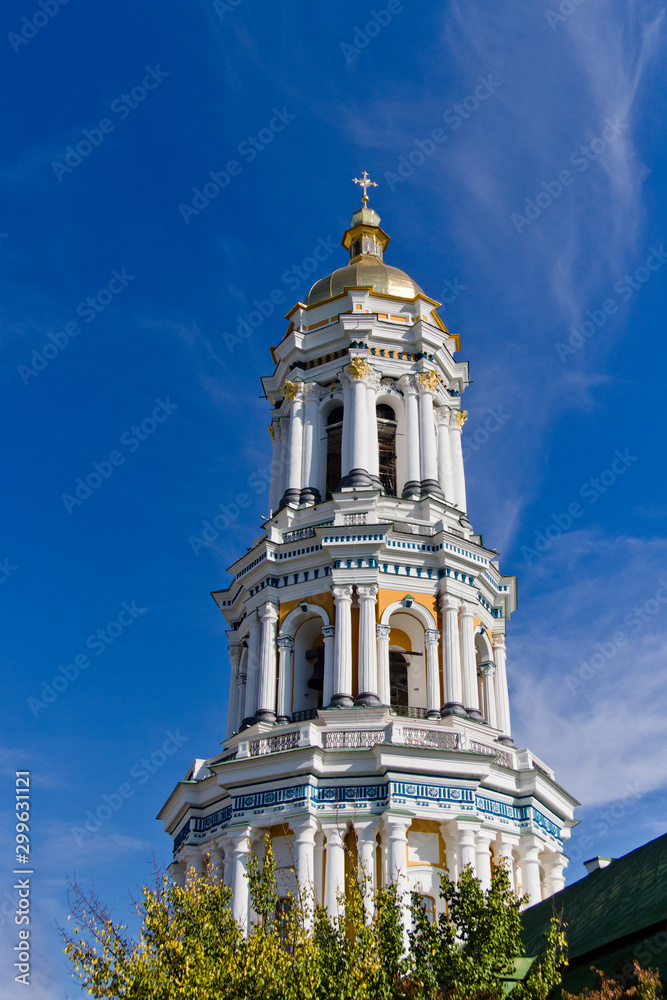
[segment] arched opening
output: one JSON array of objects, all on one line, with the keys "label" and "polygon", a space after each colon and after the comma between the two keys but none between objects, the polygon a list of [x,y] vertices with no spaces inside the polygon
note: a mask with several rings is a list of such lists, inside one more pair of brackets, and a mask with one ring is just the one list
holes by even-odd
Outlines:
[{"label": "arched opening", "polygon": [[394,410],[386,404],[379,404],[376,409],[378,436],[379,462],[379,478],[385,493],[391,496],[397,496],[396,471],[396,430],[397,424]]},{"label": "arched opening", "polygon": [[344,408],[340,406],[332,410],[327,419],[326,433],[327,437],[326,484],[326,498],[330,498],[332,493],[338,489],[342,476],[342,454],[343,422]]},{"label": "arched opening", "polygon": [[300,712],[322,708],[324,669],[324,641],[322,633],[322,618],[318,615],[310,615],[303,618],[297,627],[294,638],[294,656],[292,702],[291,713]]},{"label": "arched opening", "polygon": [[408,673],[408,662],[404,654],[398,650],[390,649],[389,654],[390,692],[390,704],[392,708],[409,706]]}]

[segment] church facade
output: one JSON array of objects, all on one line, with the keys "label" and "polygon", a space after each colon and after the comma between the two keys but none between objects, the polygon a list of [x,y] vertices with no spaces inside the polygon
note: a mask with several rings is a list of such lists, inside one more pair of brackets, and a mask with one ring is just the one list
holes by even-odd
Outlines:
[{"label": "church facade", "polygon": [[262,380],[269,406],[273,455],[269,518],[247,552],[231,566],[232,584],[212,595],[228,624],[230,679],[227,737],[221,751],[195,762],[158,814],[174,843],[173,877],[182,882],[189,866],[203,872],[207,856],[233,891],[234,914],[243,924],[251,918],[245,866],[250,851],[261,853],[268,833],[277,858],[280,894],[310,885],[317,901],[335,915],[345,886],[346,866],[358,858],[376,886],[395,880],[405,899],[417,892],[431,915],[440,912],[439,875],[472,864],[485,888],[499,859],[507,860],[514,886],[536,903],[564,887],[564,848],[577,802],[556,783],[552,769],[512,740],[504,629],[516,605],[516,578],[502,575],[495,550],[486,548],[468,520],[461,439],[467,413],[460,406],[469,375],[466,362],[454,359],[461,346],[438,317],[437,306],[406,273],[383,261],[389,238],[368,203],[366,173],[362,201],[342,239],[350,262],[317,282],[287,316],[288,329],[272,353],[274,372]]}]

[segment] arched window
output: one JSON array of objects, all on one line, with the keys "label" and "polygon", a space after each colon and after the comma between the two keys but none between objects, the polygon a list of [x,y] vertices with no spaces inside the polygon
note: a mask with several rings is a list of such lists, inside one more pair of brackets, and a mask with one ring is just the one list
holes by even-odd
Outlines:
[{"label": "arched window", "polygon": [[408,679],[408,662],[404,654],[397,650],[389,650],[390,694],[390,703],[391,707],[409,707]]},{"label": "arched window", "polygon": [[388,495],[396,497],[396,418],[393,409],[385,404],[381,404],[376,407],[378,434],[379,462],[379,477],[383,488]]},{"label": "arched window", "polygon": [[326,478],[326,494],[329,499],[332,493],[338,489],[342,476],[342,445],[344,407],[336,407],[329,415],[327,421],[327,455]]},{"label": "arched window", "polygon": [[436,908],[435,897],[421,893],[412,893],[413,904],[421,906],[429,923],[435,923],[436,919]]},{"label": "arched window", "polygon": [[306,652],[306,659],[312,666],[312,674],[307,682],[307,686],[315,693],[317,700],[316,708],[321,709],[323,705],[324,658],[324,646],[322,645]]}]

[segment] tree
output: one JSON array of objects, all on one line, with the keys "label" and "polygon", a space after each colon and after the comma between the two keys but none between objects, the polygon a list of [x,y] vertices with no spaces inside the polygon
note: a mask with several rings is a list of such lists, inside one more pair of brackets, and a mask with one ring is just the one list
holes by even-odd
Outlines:
[{"label": "tree", "polygon": [[[447,911],[431,924],[417,898],[413,899],[409,949],[405,949],[404,903],[395,883],[371,893],[370,882],[364,871],[353,865],[338,919],[313,904],[312,891],[278,902],[274,858],[269,837],[262,864],[251,854],[247,870],[253,914],[251,931],[246,937],[231,915],[231,892],[209,867],[201,877],[191,869],[183,889],[166,876],[156,878],[155,888],[144,888],[137,907],[141,922],[140,938],[132,940],[93,893],[88,896],[75,884],[70,907],[76,924],[73,934],[64,932],[65,948],[75,973],[92,996],[138,1000],[354,1000],[502,1000],[515,976],[516,960],[523,955],[520,939],[520,898],[512,891],[506,870],[500,865],[494,872],[491,888],[485,891],[467,866],[455,884],[445,872],[440,890]],[[525,981],[513,985],[514,1000],[544,1000],[560,979],[565,943],[561,927],[554,921],[541,959]],[[644,995],[639,1000],[658,1000]]]},{"label": "tree", "polygon": [[586,988],[578,998],[564,991],[562,993],[562,1000],[628,1000],[628,998],[639,998],[639,1000],[659,1000],[662,996],[662,986],[658,972],[654,969],[643,970],[636,959],[633,963],[633,971],[631,975],[608,976],[602,971],[591,965],[591,970],[600,976],[600,987],[596,990]]}]

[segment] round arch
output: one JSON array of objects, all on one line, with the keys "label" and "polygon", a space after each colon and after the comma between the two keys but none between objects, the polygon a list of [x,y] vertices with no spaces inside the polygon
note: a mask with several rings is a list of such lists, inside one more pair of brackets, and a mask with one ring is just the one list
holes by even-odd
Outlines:
[{"label": "round arch", "polygon": [[424,606],[415,601],[409,606],[407,606],[404,599],[390,604],[385,610],[382,615],[380,624],[384,625],[388,625],[392,614],[399,612],[408,614],[412,614],[419,619],[425,629],[433,630],[437,630],[437,624],[431,612]]},{"label": "round arch", "polygon": [[284,637],[293,635],[293,630],[295,626],[299,624],[299,619],[307,615],[318,614],[322,619],[323,627],[330,625],[330,620],[327,612],[323,607],[304,601],[291,611],[284,620],[279,632],[279,637]]}]

